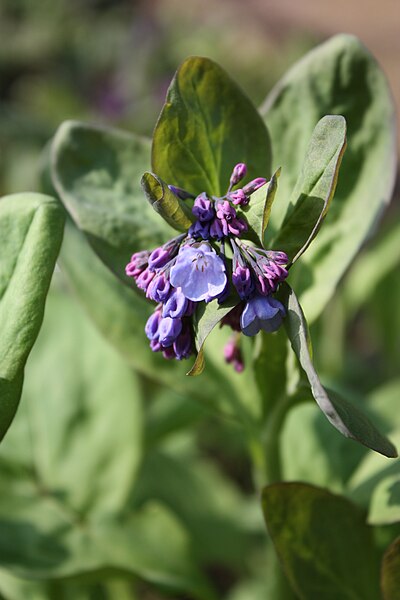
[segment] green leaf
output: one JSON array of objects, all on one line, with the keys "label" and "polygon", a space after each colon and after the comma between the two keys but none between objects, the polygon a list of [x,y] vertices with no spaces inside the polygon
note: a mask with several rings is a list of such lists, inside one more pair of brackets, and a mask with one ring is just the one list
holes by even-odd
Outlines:
[{"label": "green leaf", "polygon": [[279,168],[272,176],[268,183],[257,190],[251,196],[251,200],[247,206],[236,210],[239,216],[244,216],[249,226],[249,230],[242,237],[247,237],[263,247],[264,233],[267,227],[270,217],[272,207],[277,189],[278,181],[281,171]]},{"label": "green leaf", "polygon": [[325,115],[341,114],[345,117],[347,124],[348,147],[342,163],[335,199],[318,236],[303,258],[293,269],[292,278],[296,276],[296,287],[306,314],[311,321],[316,319],[336,289],[339,281],[373,227],[392,194],[396,168],[396,128],[394,124],[394,107],[389,88],[380,67],[358,39],[348,35],[337,35],[309,53],[287,73],[271,92],[261,110],[273,139],[274,163],[282,167],[282,175],[268,230],[276,235],[285,217],[293,189],[298,178],[309,140],[316,122]]},{"label": "green leaf", "polygon": [[331,424],[346,437],[353,439],[370,448],[388,457],[397,457],[396,448],[379,432],[365,415],[352,404],[330,390],[329,395],[322,385],[313,365],[311,355],[311,344],[306,321],[302,309],[296,296],[293,291],[287,284],[283,284],[281,288],[280,297],[287,310],[287,315],[284,321],[285,326],[290,342],[302,368],[307,376],[313,397]]},{"label": "green leaf", "polygon": [[113,271],[127,284],[132,285],[132,279],[125,276],[125,266],[133,252],[144,249],[151,249],[167,241],[171,236],[172,230],[151,207],[146,201],[140,183],[143,172],[149,167],[150,157],[150,140],[112,129],[95,127],[72,121],[67,121],[60,126],[54,138],[51,150],[52,174],[53,183],[62,201],[76,224],[85,234],[96,252],[109,268]]},{"label": "green leaf", "polygon": [[376,600],[379,596],[378,560],[374,549],[371,531],[365,523],[362,511],[342,497],[334,495],[322,489],[299,483],[277,483],[264,488],[262,500],[266,524],[291,585],[301,600],[331,600],[340,598],[342,600]]},{"label": "green leaf", "polygon": [[[400,460],[388,461],[387,459],[372,452],[368,452],[353,474],[348,484],[348,494],[354,501],[370,510],[371,501],[374,491],[381,483],[390,478],[400,476]],[[400,442],[400,429],[391,432],[391,437],[397,446]]]},{"label": "green leaf", "polygon": [[41,327],[47,293],[62,239],[64,222],[64,211],[54,198],[34,193],[22,193],[4,197],[0,201],[0,235],[1,243],[0,266],[0,329],[1,333],[0,354],[0,439],[4,436],[14,416],[21,395],[24,366]]},{"label": "green leaf", "polygon": [[368,250],[367,250],[358,258],[346,279],[343,290],[344,298],[346,305],[346,316],[348,320],[366,303],[386,277],[397,268],[400,263],[400,222],[395,222],[394,224],[382,231],[379,237]]},{"label": "green leaf", "polygon": [[190,533],[194,554],[202,565],[217,563],[236,568],[242,566],[245,550],[250,551],[252,539],[246,519],[246,500],[228,479],[211,464],[203,460],[190,456],[173,456],[170,451],[156,450],[147,454],[141,474],[138,479],[134,494],[134,502],[139,506],[150,499],[154,499],[168,507],[185,526]]},{"label": "green leaf", "polygon": [[269,246],[286,252],[291,263],[295,262],[308,247],[317,234],[322,223],[327,213],[336,188],[339,169],[346,145],[346,123],[344,118],[340,116],[326,116],[319,121],[314,130],[307,151],[299,178],[293,191],[288,209],[278,234]]},{"label": "green leaf", "polygon": [[383,600],[400,600],[400,538],[397,538],[389,547],[385,553],[382,562],[381,579],[383,595]]},{"label": "green leaf", "polygon": [[222,68],[208,58],[190,57],[179,68],[169,88],[166,101],[156,126],[153,139],[152,156],[152,170],[166,182],[187,190],[195,195],[204,191],[211,195],[220,196],[226,192],[233,167],[240,162],[246,162],[250,179],[261,176],[268,177],[270,173],[270,139],[266,128],[259,114],[248,98],[230,78]]},{"label": "green leaf", "polygon": [[194,597],[208,597],[190,556],[186,534],[167,510],[158,505],[148,503],[138,511],[133,511],[128,501],[135,483],[142,452],[141,397],[137,378],[112,348],[98,333],[76,305],[63,294],[50,295],[43,327],[39,339],[27,368],[23,402],[15,423],[0,450],[0,563],[16,576],[35,578],[56,578],[104,572],[137,575],[155,583],[193,593]]},{"label": "green leaf", "polygon": [[161,179],[152,173],[146,172],[143,176],[141,182],[143,190],[148,200],[157,213],[161,215],[170,226],[182,232],[186,232],[191,225],[194,219],[190,206],[175,195]]},{"label": "green leaf", "polygon": [[375,488],[372,496],[368,518],[368,522],[374,525],[382,525],[400,522],[400,472],[395,475],[393,475],[382,480]]},{"label": "green leaf", "polygon": [[332,427],[317,406],[313,403],[307,402],[291,409],[288,414],[283,427],[280,440],[282,460],[282,478],[287,481],[300,481],[323,487],[335,492],[343,492],[349,478],[360,462],[367,450],[361,446],[351,443]]}]

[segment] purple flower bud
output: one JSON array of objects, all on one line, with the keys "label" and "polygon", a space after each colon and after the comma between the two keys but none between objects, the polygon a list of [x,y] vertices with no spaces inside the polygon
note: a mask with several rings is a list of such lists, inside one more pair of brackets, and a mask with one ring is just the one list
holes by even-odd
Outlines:
[{"label": "purple flower bud", "polygon": [[228,223],[228,227],[229,233],[233,235],[238,237],[243,232],[247,231],[248,227],[246,222],[243,219],[239,218],[234,218],[233,220]]},{"label": "purple flower bud", "polygon": [[196,238],[200,238],[204,240],[208,239],[210,235],[210,222],[204,223],[199,222],[201,221],[196,221],[195,223],[191,225],[188,232],[191,237]]},{"label": "purple flower bud", "polygon": [[150,340],[150,347],[153,352],[158,352],[163,349],[162,348],[162,347],[158,340],[154,339],[155,340]]},{"label": "purple flower bud", "polygon": [[159,341],[164,348],[172,345],[180,333],[182,329],[182,322],[180,318],[163,317],[160,321],[158,328]]},{"label": "purple flower bud", "polygon": [[145,332],[148,339],[152,341],[158,341],[158,329],[161,318],[161,314],[160,310],[156,310],[148,319],[145,326]]},{"label": "purple flower bud", "polygon": [[132,277],[137,278],[140,274],[147,266],[150,253],[147,251],[142,251],[133,254],[130,261],[127,265],[125,271],[127,275]]},{"label": "purple flower bud", "polygon": [[222,201],[220,201],[216,206],[217,209],[216,214],[218,218],[222,221],[224,220],[226,221],[230,221],[236,217],[236,211],[234,207],[226,200]]},{"label": "purple flower bud", "polygon": [[215,218],[211,224],[209,230],[210,236],[218,240],[221,240],[224,236],[223,228],[222,225],[221,221],[217,218]]},{"label": "purple flower bud", "polygon": [[251,272],[248,267],[244,267],[237,265],[232,275],[232,281],[241,299],[246,299],[250,296],[254,289],[254,284],[251,276]]},{"label": "purple flower bud", "polygon": [[180,334],[174,343],[173,348],[177,359],[180,360],[188,358],[192,354],[193,346],[193,342],[191,332],[189,326],[186,324],[183,328]]},{"label": "purple flower bud", "polygon": [[163,348],[163,357],[168,360],[172,360],[176,358],[176,356],[173,345],[171,345],[171,346]]},{"label": "purple flower bud", "polygon": [[284,306],[276,299],[271,296],[254,295],[246,304],[242,314],[240,324],[243,333],[248,336],[254,336],[262,329],[267,332],[273,332],[278,330],[286,313]]},{"label": "purple flower bud", "polygon": [[148,287],[150,283],[154,277],[155,273],[149,270],[151,269],[147,268],[137,277],[136,282],[137,287],[141,289],[146,292]]},{"label": "purple flower bud", "polygon": [[210,221],[214,218],[215,214],[213,203],[210,201],[205,193],[203,193],[196,197],[193,208],[192,207],[192,212],[201,223],[204,223]]},{"label": "purple flower bud", "polygon": [[282,251],[268,251],[267,250],[266,255],[269,260],[273,261],[279,265],[287,265],[289,261],[288,257],[286,253]]},{"label": "purple flower bud", "polygon": [[173,291],[166,302],[163,307],[162,314],[163,317],[180,318],[186,315],[187,310],[189,301],[187,299],[180,288]]},{"label": "purple flower bud", "polygon": [[265,178],[260,177],[253,180],[247,184],[243,187],[243,192],[248,196],[264,185],[267,181]]},{"label": "purple flower bud", "polygon": [[236,185],[246,176],[247,172],[247,168],[245,164],[243,163],[238,163],[234,168],[230,178],[230,183],[231,187],[235,186]]},{"label": "purple flower bud", "polygon": [[170,251],[164,247],[159,247],[154,250],[151,253],[148,260],[150,270],[154,270],[160,268],[166,265],[169,261],[171,257]]},{"label": "purple flower bud", "polygon": [[257,289],[260,294],[265,296],[270,294],[275,288],[274,281],[271,282],[270,280],[262,275],[258,275],[257,277],[256,284]]},{"label": "purple flower bud", "polygon": [[164,274],[156,274],[152,280],[147,288],[146,297],[151,299],[159,303],[164,303],[168,297],[170,290],[170,284],[167,278]]},{"label": "purple flower bud", "polygon": [[228,364],[232,364],[236,372],[241,373],[244,369],[244,362],[242,352],[236,336],[233,336],[227,343],[224,348],[224,356],[225,360]]},{"label": "purple flower bud", "polygon": [[249,197],[244,193],[243,189],[239,189],[237,190],[229,193],[227,197],[228,197],[231,202],[235,205],[244,206],[248,204],[249,202]]}]

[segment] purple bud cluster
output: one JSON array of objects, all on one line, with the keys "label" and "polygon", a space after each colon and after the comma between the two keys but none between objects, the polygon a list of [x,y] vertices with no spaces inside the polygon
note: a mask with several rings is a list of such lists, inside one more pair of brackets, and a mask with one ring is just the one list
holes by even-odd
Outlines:
[{"label": "purple bud cluster", "polygon": [[145,292],[147,298],[157,303],[155,310],[147,321],[145,328],[146,335],[149,340],[152,351],[157,352],[161,351],[165,358],[181,360],[190,356],[194,350],[192,329],[190,317],[193,313],[195,303],[187,298],[180,287],[174,287],[171,282],[171,270],[176,262],[184,235],[150,252],[139,252],[134,254],[126,268],[126,274],[134,278],[137,287]]},{"label": "purple bud cluster", "polygon": [[[186,191],[171,185],[168,188],[182,200],[194,199],[192,210],[195,220],[188,232],[151,251],[135,252],[126,268],[126,274],[134,279],[137,287],[143,291],[148,299],[156,303],[155,310],[146,323],[145,332],[153,352],[162,352],[165,358],[182,360],[195,352],[192,316],[198,303],[216,300],[223,305],[227,298],[237,294],[238,298],[237,304],[221,321],[221,325],[226,325],[236,332],[224,349],[225,362],[232,364],[237,373],[244,370],[244,362],[240,345],[240,332],[251,337],[262,329],[270,332],[278,329],[285,314],[284,306],[273,296],[279,285],[287,276],[288,256],[283,252],[269,251],[246,244],[240,238],[249,228],[243,215],[238,214],[238,210],[249,203],[252,194],[267,182],[265,178],[256,178],[239,189],[233,189],[247,176],[247,166],[241,162],[233,168],[226,194],[222,197],[209,196],[204,192],[195,197]],[[232,251],[232,260],[227,261],[225,254],[226,244]]]}]

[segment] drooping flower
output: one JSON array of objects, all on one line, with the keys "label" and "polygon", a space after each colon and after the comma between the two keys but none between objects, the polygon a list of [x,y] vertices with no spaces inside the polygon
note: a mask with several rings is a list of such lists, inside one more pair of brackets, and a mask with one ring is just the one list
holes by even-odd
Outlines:
[{"label": "drooping flower", "polygon": [[247,301],[241,316],[241,329],[244,335],[249,336],[254,336],[261,330],[271,333],[278,330],[281,324],[286,311],[282,303],[270,295],[264,296],[257,294]]}]

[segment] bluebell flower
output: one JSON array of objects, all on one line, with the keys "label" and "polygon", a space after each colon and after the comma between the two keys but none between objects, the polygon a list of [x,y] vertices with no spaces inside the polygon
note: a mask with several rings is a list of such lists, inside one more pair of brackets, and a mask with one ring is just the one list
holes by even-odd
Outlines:
[{"label": "bluebell flower", "polygon": [[247,301],[241,317],[240,323],[242,332],[248,336],[254,336],[261,330],[268,332],[273,332],[278,330],[286,313],[284,306],[277,299],[270,296],[255,295]]},{"label": "bluebell flower", "polygon": [[202,243],[198,245],[190,245],[182,246],[175,263],[171,269],[170,274],[170,280],[172,285],[177,288],[180,287],[184,295],[190,300],[198,302],[207,299],[215,298],[224,291],[227,281],[224,262],[212,248],[208,243]]},{"label": "bluebell flower", "polygon": [[160,344],[164,347],[168,347],[172,345],[178,337],[181,332],[182,328],[182,321],[180,318],[162,317],[159,323],[158,330],[158,337]]},{"label": "bluebell flower", "polygon": [[138,288],[144,291],[147,297],[157,303],[155,310],[146,323],[145,332],[153,352],[161,352],[166,359],[183,360],[195,352],[195,329],[192,316],[200,302],[217,302],[224,307],[228,299],[237,299],[236,305],[220,321],[221,326],[228,326],[237,333],[225,348],[225,360],[239,372],[243,371],[244,365],[240,342],[241,333],[252,337],[261,330],[268,332],[277,331],[285,314],[284,306],[272,296],[288,275],[288,256],[283,252],[259,248],[240,239],[248,228],[245,213],[240,209],[248,204],[254,191],[267,183],[265,178],[257,178],[244,185],[242,189],[233,189],[248,174],[245,163],[238,163],[233,169],[226,194],[218,198],[203,192],[196,196],[170,184],[169,189],[183,201],[193,199],[192,213],[196,219],[187,231],[151,251],[143,251],[135,253],[126,267],[126,274],[133,278]]}]

